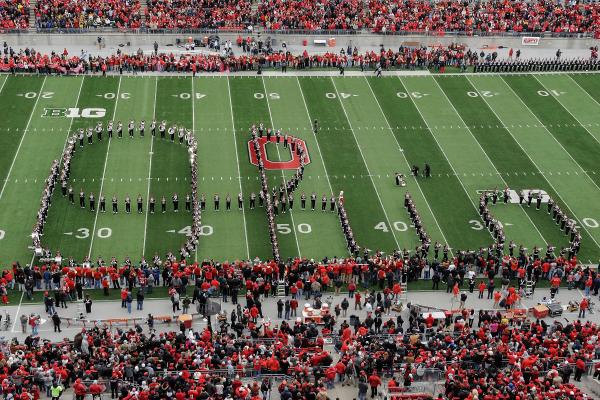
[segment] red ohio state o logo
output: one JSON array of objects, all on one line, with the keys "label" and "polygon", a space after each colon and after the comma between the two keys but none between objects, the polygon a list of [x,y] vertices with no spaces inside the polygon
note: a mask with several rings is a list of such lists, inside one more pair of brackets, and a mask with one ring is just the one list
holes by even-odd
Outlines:
[{"label": "red ohio state o logo", "polygon": [[[294,151],[291,150],[291,144],[288,144],[287,150],[291,153],[291,160],[287,161],[272,161],[268,159],[268,155],[266,149],[266,145],[268,141],[266,137],[259,137],[258,140],[260,153],[266,170],[287,170],[285,169],[294,170],[300,168],[300,157],[295,150],[296,150],[297,146],[301,146],[304,150],[304,164],[307,165],[310,163],[310,158],[306,144],[304,141],[298,138],[293,138],[294,142]],[[248,143],[248,148],[250,161],[253,165],[258,166],[258,161],[256,153],[255,153],[252,139]],[[269,141],[272,143],[276,143],[276,136],[272,136]]]}]

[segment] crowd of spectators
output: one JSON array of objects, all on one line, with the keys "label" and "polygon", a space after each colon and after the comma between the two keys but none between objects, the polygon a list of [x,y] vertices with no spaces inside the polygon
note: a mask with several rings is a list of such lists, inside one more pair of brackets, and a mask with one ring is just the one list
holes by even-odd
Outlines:
[{"label": "crowd of spectators", "polygon": [[317,30],[359,30],[363,28],[363,9],[364,1],[360,0],[306,0],[300,1],[266,0],[259,3],[255,18],[258,24],[266,29],[277,30],[297,29],[310,31]]},{"label": "crowd of spectators", "polygon": [[[252,1],[214,0],[149,0],[147,8],[142,10],[140,0],[40,0],[35,7],[36,27],[70,29],[102,27],[157,29],[251,29],[256,26],[274,30],[298,29],[307,31],[328,30],[358,31],[366,29],[379,33],[410,32],[426,32],[437,34],[448,32],[463,32],[467,34],[516,32],[521,33],[587,33],[600,34],[600,6],[598,2],[558,2],[551,0],[536,0],[532,2],[521,0],[462,1],[448,0],[435,1],[423,0],[371,0],[365,3],[361,0],[305,0],[299,1],[265,0],[252,7]],[[29,0],[5,0],[0,3],[0,21],[4,29],[28,28]]]},{"label": "crowd of spectators", "polygon": [[141,5],[140,0],[39,0],[35,8],[35,19],[37,28],[50,29],[55,28],[78,29],[108,27],[121,28],[140,28],[142,21]]},{"label": "crowd of spectators", "polygon": [[0,30],[25,29],[29,26],[29,0],[2,0],[0,3]]},{"label": "crowd of spectators", "polygon": [[468,33],[481,32],[532,32],[577,33],[597,32],[600,8],[599,3],[557,2],[549,0],[537,0],[532,2],[520,0],[501,1],[497,0],[484,2],[447,0],[432,2],[425,0],[371,0],[368,7],[367,24],[376,32],[397,32],[406,31],[429,32],[464,32]]},{"label": "crowd of spectators", "polygon": [[[40,340],[35,331],[21,343],[14,340],[4,354],[0,374],[4,393],[25,399],[49,392],[58,385],[72,388],[77,396],[106,389],[121,399],[195,398],[208,399],[257,399],[271,390],[279,392],[282,399],[325,399],[327,390],[337,383],[357,385],[358,398],[364,399],[368,390],[377,394],[384,387],[409,387],[427,370],[439,370],[445,399],[495,399],[538,398],[579,400],[587,397],[569,379],[578,380],[600,356],[599,326],[580,319],[565,323],[532,319],[512,320],[498,309],[476,313],[464,308],[438,321],[414,306],[405,317],[390,310],[398,298],[400,280],[422,279],[426,268],[450,287],[473,287],[470,282],[477,273],[491,280],[501,274],[503,289],[490,291],[513,295],[510,278],[569,281],[569,285],[597,295],[600,288],[600,277],[588,267],[560,258],[522,255],[498,257],[495,252],[483,249],[478,252],[459,252],[455,258],[445,255],[441,261],[430,261],[416,254],[372,255],[317,261],[293,258],[280,263],[253,261],[187,263],[172,257],[133,264],[129,259],[78,263],[70,259],[31,267],[14,264],[12,269],[3,271],[0,286],[60,292],[67,300],[81,298],[82,288],[108,287],[146,293],[159,284],[170,288],[172,302],[189,301],[203,315],[210,294],[236,305],[228,316],[195,331],[182,324],[178,331],[156,333],[152,317],[148,319],[149,331],[140,326],[114,331],[102,326],[84,329],[71,340],[54,343]],[[349,294],[326,315],[321,326],[294,318],[299,300],[320,308],[323,291],[346,284]],[[266,311],[265,304],[274,297],[279,279],[285,282],[285,301],[277,301],[277,318]],[[324,347],[325,339],[332,339],[337,352],[328,352]],[[354,303],[354,313],[346,319],[349,301]],[[269,374],[278,375],[278,381],[262,379]],[[357,290],[359,284],[370,289]]]},{"label": "crowd of spectators", "polygon": [[207,29],[230,28],[245,29],[251,19],[251,2],[246,0],[203,0],[199,1],[185,0],[149,0],[146,12],[146,18],[145,25],[150,29],[171,29],[175,28],[196,29]]},{"label": "crowd of spectators", "polygon": [[155,71],[188,73],[207,72],[229,72],[257,70],[259,65],[263,68],[285,68],[301,70],[315,68],[337,68],[341,66],[366,70],[374,70],[380,65],[384,70],[395,69],[421,69],[434,67],[471,65],[477,61],[477,55],[459,45],[452,45],[448,47],[401,47],[395,51],[391,49],[376,51],[359,52],[357,48],[319,54],[281,52],[235,55],[229,54],[177,54],[171,53],[145,54],[141,50],[130,55],[119,51],[109,56],[69,55],[66,50],[60,53],[43,54],[32,49],[27,49],[16,52],[11,48],[5,47],[4,53],[0,58],[0,71],[51,73],[84,73],[125,72],[133,73]]}]

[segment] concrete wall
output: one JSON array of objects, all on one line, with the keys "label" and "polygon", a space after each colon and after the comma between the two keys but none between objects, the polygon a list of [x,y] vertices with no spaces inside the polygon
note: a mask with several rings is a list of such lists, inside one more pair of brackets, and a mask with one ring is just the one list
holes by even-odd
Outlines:
[{"label": "concrete wall", "polygon": [[[0,34],[0,40],[5,41],[15,48],[22,48],[27,47],[61,49],[65,47],[77,47],[88,48],[96,46],[98,36],[102,36],[105,40],[107,49],[130,43],[129,47],[123,46],[124,51],[133,51],[139,48],[150,48],[156,40],[162,48],[169,44],[175,45],[176,39],[184,39],[190,36],[194,38],[202,38],[205,34],[144,34],[100,32],[96,33],[66,34],[40,34],[36,33],[10,34]],[[413,35],[407,36],[364,34],[342,35],[333,36],[337,42],[336,49],[349,44],[356,46],[360,49],[376,48],[382,44],[386,47],[396,48],[402,44],[419,44],[431,45],[438,44],[445,45],[455,42],[466,44],[469,48],[498,47],[521,47],[521,37],[499,36],[480,37],[448,36],[443,37],[435,36]],[[540,42],[539,46],[530,46],[534,48],[583,50],[600,43],[600,41],[589,38],[559,38],[543,37]],[[301,48],[303,39],[309,41],[308,51],[327,51],[326,47],[310,45],[314,39],[330,39],[328,35],[302,35],[296,34],[284,35],[280,34],[270,35],[262,34],[261,39],[270,36],[274,39],[274,47],[278,49],[283,40],[293,49]],[[219,33],[221,40],[230,40],[235,41],[237,34]]]}]

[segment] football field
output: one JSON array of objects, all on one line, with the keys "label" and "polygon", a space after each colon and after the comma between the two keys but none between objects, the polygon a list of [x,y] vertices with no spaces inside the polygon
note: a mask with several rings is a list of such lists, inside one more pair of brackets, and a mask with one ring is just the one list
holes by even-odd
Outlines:
[{"label": "football field", "polygon": [[[55,191],[42,242],[45,246],[81,261],[84,256],[137,260],[172,251],[177,253],[191,226],[191,215],[183,209],[185,194],[190,192],[190,170],[186,146],[149,135],[152,118],[192,129],[198,141],[199,192],[206,194],[207,206],[202,215],[202,231],[195,259],[225,260],[272,257],[265,209],[248,207],[248,196],[260,188],[258,169],[249,161],[249,127],[262,123],[305,141],[310,161],[295,193],[294,209],[275,218],[282,258],[298,256],[317,259],[348,254],[337,214],[321,210],[321,197],[344,192],[345,204],[358,245],[388,253],[398,248],[413,249],[420,243],[403,205],[406,190],[411,194],[432,242],[448,243],[454,252],[488,246],[494,241],[477,212],[481,190],[544,190],[578,224],[582,237],[579,259],[586,264],[600,261],[600,76],[593,74],[554,74],[524,75],[448,75],[368,77],[290,76],[209,76],[195,77],[159,76],[87,77],[0,76],[0,266],[19,260],[23,265],[32,261],[31,232],[52,160],[59,159],[69,133],[113,120],[125,124],[123,138],[112,137],[76,149],[70,179],[76,196],[74,205],[61,195],[60,184]],[[507,240],[526,247],[567,246],[569,240],[543,208],[522,206],[512,196],[510,203],[490,206],[491,213],[503,224]],[[106,195],[107,213],[79,208],[78,191]],[[266,144],[269,161],[290,161],[290,150],[280,145]],[[292,177],[294,169],[268,170],[269,186],[277,186]],[[146,121],[146,136],[127,137],[127,121]],[[431,165],[432,178],[410,177],[410,165]],[[317,195],[317,210],[300,209],[300,194]],[[151,195],[157,199],[157,212],[149,215],[146,202]],[[176,192],[180,198],[180,212],[173,213],[170,198]],[[394,173],[406,174],[406,187],[395,186]],[[132,214],[124,214],[124,197],[132,197]],[[135,200],[139,194],[144,198],[144,211],[137,214]],[[119,214],[111,213],[111,196],[119,198]],[[221,195],[221,211],[213,210],[213,195]],[[225,211],[225,195],[232,196],[232,211]],[[167,198],[167,213],[160,213],[160,197]],[[237,195],[244,193],[244,208],[238,211]],[[319,121],[319,133],[312,132],[313,120]]]}]

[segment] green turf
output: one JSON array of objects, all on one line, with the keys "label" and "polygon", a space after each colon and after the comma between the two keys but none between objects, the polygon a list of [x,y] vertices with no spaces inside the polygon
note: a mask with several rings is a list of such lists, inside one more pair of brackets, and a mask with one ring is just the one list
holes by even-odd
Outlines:
[{"label": "green turf", "polygon": [[[193,129],[199,144],[199,189],[207,198],[197,258],[222,260],[271,256],[264,208],[248,209],[248,195],[259,190],[258,169],[249,162],[248,144],[250,125],[261,123],[306,141],[311,161],[296,192],[294,210],[276,218],[282,258],[300,255],[311,259],[348,254],[336,214],[320,211],[321,198],[344,191],[347,210],[358,244],[371,249],[413,248],[418,242],[403,206],[404,193],[410,192],[433,241],[448,242],[453,249],[473,249],[491,244],[492,238],[481,226],[476,207],[480,189],[543,189],[556,198],[581,226],[583,241],[580,258],[588,263],[600,260],[599,194],[600,172],[596,168],[600,134],[600,86],[597,75],[557,75],[530,76],[463,75],[459,76],[399,77],[195,77],[0,77],[3,126],[0,131],[2,191],[0,195],[0,261],[4,266],[13,261],[31,262],[30,234],[51,160],[60,156],[68,132],[111,120],[135,120],[136,138],[106,139],[76,151],[70,179],[77,196],[80,188],[87,194],[105,192],[108,213],[95,213],[71,204],[56,191],[43,241],[50,249],[61,249],[64,256],[138,258],[180,249],[192,217],[184,211],[184,197],[190,190],[190,172],[186,147],[150,136],[149,126],[153,117]],[[508,239],[527,246],[565,245],[567,240],[544,210],[499,204],[491,210],[505,226]],[[107,111],[102,118],[43,117],[44,109],[56,107],[101,108]],[[431,164],[433,175],[430,179],[409,177],[410,165]],[[300,194],[317,194],[317,211],[300,210]],[[290,178],[294,171],[268,171],[271,188]],[[273,161],[290,159],[289,150],[270,144],[268,154]],[[157,198],[157,214],[146,215],[148,193]],[[393,182],[396,171],[407,175],[407,187],[398,189]],[[171,197],[176,191],[180,198],[180,213],[172,213]],[[110,199],[114,193],[119,199],[119,215],[111,214]],[[123,200],[127,194],[132,198],[133,212],[125,216]],[[144,199],[144,213],[137,214],[135,200],[139,193]],[[146,119],[146,137],[139,137],[137,125],[140,119]],[[221,195],[221,212],[213,211],[213,194]],[[159,213],[161,196],[167,197],[168,213]],[[232,211],[224,211],[226,193],[232,197]],[[244,210],[237,210],[237,194],[244,194]],[[319,120],[320,132],[312,133],[312,120]]]}]

